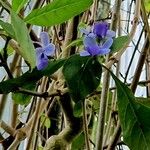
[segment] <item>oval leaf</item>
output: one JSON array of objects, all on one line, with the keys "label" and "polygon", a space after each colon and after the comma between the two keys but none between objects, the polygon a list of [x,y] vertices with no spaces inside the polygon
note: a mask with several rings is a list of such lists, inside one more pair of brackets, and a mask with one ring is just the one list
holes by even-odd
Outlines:
[{"label": "oval leaf", "polygon": [[84,149],[85,139],[85,137],[83,133],[82,133],[76,137],[73,141],[73,142],[71,146],[71,150],[79,150]]},{"label": "oval leaf", "polygon": [[11,12],[11,21],[13,29],[14,30],[16,39],[19,44],[21,48],[21,49],[20,53],[25,60],[30,64],[32,69],[35,67],[36,61],[36,56],[34,47],[29,35],[28,30],[24,22],[15,12]]},{"label": "oval leaf", "polygon": [[77,104],[76,102],[73,110],[73,113],[75,117],[81,117],[82,115],[82,101],[78,101]]},{"label": "oval leaf", "polygon": [[122,129],[123,130],[123,134],[124,142],[128,145],[131,150],[149,150],[150,146],[150,107],[148,107],[138,102],[137,101],[134,96],[130,89],[123,83],[113,74],[111,73],[112,76],[115,81],[117,88],[118,106],[118,111]]},{"label": "oval leaf", "polygon": [[15,38],[15,35],[12,25],[6,22],[3,22],[1,19],[0,21],[0,25],[10,37]]},{"label": "oval leaf", "polygon": [[23,6],[29,1],[27,0],[13,0],[12,3],[12,8],[17,14]]},{"label": "oval leaf", "polygon": [[48,65],[48,67],[43,70],[39,70],[35,69],[34,68],[32,72],[28,71],[21,76],[17,78],[6,80],[8,81],[4,81],[0,82],[0,94],[6,94],[10,92],[14,92],[18,90],[19,87],[24,87],[30,85],[28,84],[33,84],[35,83],[44,76],[49,76],[59,69],[63,64],[64,64],[65,60],[59,60],[55,61],[51,61]]},{"label": "oval leaf", "polygon": [[145,8],[147,12],[150,12],[150,0],[144,0],[144,2]]},{"label": "oval leaf", "polygon": [[97,88],[100,83],[101,76],[102,70],[100,63],[94,58],[90,57],[81,57],[78,55],[74,55],[68,59],[64,65],[63,69],[63,73],[69,88],[70,92],[71,95],[75,102],[77,102],[81,100],[84,100],[87,95],[91,93]]},{"label": "oval leaf", "polygon": [[41,124],[45,124],[43,125],[47,128],[50,128],[51,124],[51,122],[49,118],[45,115],[43,115],[45,114],[41,115],[40,121],[41,119]]},{"label": "oval leaf", "polygon": [[[16,104],[25,105],[29,104],[30,101],[32,97],[31,95],[19,93],[12,93],[12,99],[14,100]],[[36,85],[37,84],[29,84],[25,86],[23,86],[24,89],[33,90],[35,89]]]},{"label": "oval leaf", "polygon": [[27,23],[34,24],[42,26],[50,26],[62,23],[66,21],[72,17],[73,17],[79,14],[85,10],[92,4],[92,0],[54,0],[54,1],[50,3],[42,8],[34,10],[25,18],[25,20]]},{"label": "oval leaf", "polygon": [[112,53],[117,52],[120,50],[129,39],[129,37],[127,36],[120,36],[116,38],[115,38],[113,42],[113,45],[111,47],[111,51]]}]

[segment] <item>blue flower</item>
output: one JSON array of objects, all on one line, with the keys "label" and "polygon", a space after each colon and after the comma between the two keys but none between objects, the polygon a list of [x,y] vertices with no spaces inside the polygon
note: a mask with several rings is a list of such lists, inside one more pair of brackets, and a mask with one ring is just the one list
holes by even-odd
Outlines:
[{"label": "blue flower", "polygon": [[79,28],[80,32],[84,35],[89,36],[96,37],[96,34],[92,32],[88,27],[88,29],[84,28],[80,27],[82,28]]},{"label": "blue flower", "polygon": [[88,55],[92,56],[108,54],[110,52],[110,48],[113,42],[113,37],[115,36],[115,32],[110,30],[109,29],[108,23],[106,22],[97,22],[97,24],[96,22],[92,28],[94,28],[89,30],[88,30],[84,28],[80,28],[80,30],[84,35],[83,42],[84,46],[84,50],[80,52],[80,56],[90,56]]},{"label": "blue flower", "polygon": [[95,37],[91,36],[87,35],[89,36],[85,36],[83,40],[84,48],[84,50],[80,52],[80,56],[92,56],[101,55],[108,54],[110,52],[110,48],[113,42],[113,39],[111,38],[109,38],[104,42],[98,44]]},{"label": "blue flower", "polygon": [[41,32],[40,36],[41,42],[39,43],[41,47],[36,48],[36,59],[37,57],[36,61],[36,65],[38,70],[41,70],[45,68],[46,66],[47,68],[48,62],[48,56],[53,56],[55,51],[55,45],[49,42],[49,36],[47,32]]},{"label": "blue flower", "polygon": [[115,37],[115,32],[111,30],[109,30],[109,26],[107,22],[96,22],[93,27],[93,33],[97,35],[97,37],[102,38],[109,37],[110,38]]}]

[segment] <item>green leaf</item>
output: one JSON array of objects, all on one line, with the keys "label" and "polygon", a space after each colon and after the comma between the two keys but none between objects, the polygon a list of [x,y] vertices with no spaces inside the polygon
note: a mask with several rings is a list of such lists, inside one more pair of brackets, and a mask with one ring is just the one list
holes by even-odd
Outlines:
[{"label": "green leaf", "polygon": [[115,38],[113,42],[113,45],[111,47],[111,53],[118,52],[124,45],[129,39],[129,36],[122,36]]},{"label": "green leaf", "polygon": [[12,25],[6,22],[3,22],[1,19],[0,21],[0,25],[10,37],[15,38],[15,33],[13,28]]},{"label": "green leaf", "polygon": [[128,145],[131,150],[149,150],[150,146],[150,107],[148,107],[137,101],[136,101],[134,96],[130,89],[123,83],[112,73],[111,74],[112,76],[115,81],[117,88],[118,106],[118,111],[122,129],[124,142]]},{"label": "green leaf", "polygon": [[[12,98],[15,102],[17,104],[25,105],[29,104],[30,101],[32,97],[31,95],[19,93],[12,93]],[[25,89],[32,90],[33,91],[35,89],[36,85],[34,84],[30,84],[22,87]]]},{"label": "green leaf", "polygon": [[[7,45],[7,52],[8,56],[10,56],[14,54],[14,49],[9,45]],[[4,55],[4,50],[2,50],[4,49],[0,50],[1,54]]]},{"label": "green leaf", "polygon": [[42,26],[50,26],[62,23],[75,16],[86,10],[92,4],[93,0],[54,0],[54,1],[48,4],[42,8],[34,10],[25,18],[25,20],[27,23],[34,24]]},{"label": "green leaf", "polygon": [[90,99],[92,101],[93,105],[93,112],[94,112],[98,113],[99,111],[100,101],[99,100],[99,96],[96,95],[94,96]]},{"label": "green leaf", "polygon": [[45,148],[41,146],[39,146],[38,145],[37,150],[43,150]]},{"label": "green leaf", "polygon": [[150,12],[150,0],[144,0],[144,2],[145,8],[147,12]]},{"label": "green leaf", "polygon": [[76,102],[73,110],[73,113],[75,117],[81,117],[82,115],[82,101],[78,101],[77,104]]},{"label": "green leaf", "polygon": [[46,126],[44,127],[50,128],[51,124],[51,122],[49,118],[47,117],[44,124]]},{"label": "green leaf", "polygon": [[29,0],[13,0],[12,2],[12,6],[13,12],[14,10],[17,14],[21,9],[28,1]]},{"label": "green leaf", "polygon": [[0,94],[6,94],[10,92],[15,92],[20,87],[28,86],[30,84],[34,84],[40,79],[44,76],[49,76],[55,72],[64,64],[65,60],[59,60],[55,61],[51,61],[46,69],[42,70],[33,69],[33,71],[31,72],[29,71],[25,73],[21,76],[17,78],[12,79],[5,81],[0,82]]},{"label": "green leaf", "polygon": [[45,114],[41,115],[40,121],[41,119],[41,124],[45,124],[43,125],[47,128],[50,128],[51,124],[51,122],[49,118],[45,115],[43,115]]},{"label": "green leaf", "polygon": [[14,53],[13,54],[14,50],[9,44],[7,47],[7,52],[8,56],[15,54]]},{"label": "green leaf", "polygon": [[36,61],[36,56],[34,47],[29,35],[28,30],[24,22],[16,13],[12,11],[11,14],[11,21],[17,42],[20,44],[21,49],[20,53],[25,60],[30,64],[32,69],[35,67]]},{"label": "green leaf", "polygon": [[85,141],[85,137],[83,133],[82,133],[74,139],[71,147],[71,150],[83,150],[84,148]]},{"label": "green leaf", "polygon": [[136,96],[136,100],[140,103],[146,106],[146,107],[150,107],[150,98],[137,97]]},{"label": "green leaf", "polygon": [[87,95],[91,93],[97,88],[100,83],[101,76],[102,70],[101,65],[95,58],[91,57],[81,57],[78,55],[74,55],[69,58],[64,65],[63,69],[63,73],[69,88],[70,93],[74,101],[77,102],[81,100],[84,100]]}]

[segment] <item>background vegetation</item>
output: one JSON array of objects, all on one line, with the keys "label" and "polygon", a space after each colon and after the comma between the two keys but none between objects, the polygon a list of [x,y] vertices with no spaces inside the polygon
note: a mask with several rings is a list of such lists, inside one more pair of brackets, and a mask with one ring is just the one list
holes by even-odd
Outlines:
[{"label": "background vegetation", "polygon": [[[149,18],[150,3],[149,0],[121,0],[58,0],[14,0],[10,1],[4,0],[0,0],[0,63],[1,71],[0,94],[0,139],[1,149],[16,150],[14,149],[39,150],[93,150],[91,149],[100,150],[127,149],[128,146],[131,150],[150,150],[150,103],[149,99],[150,93],[150,67],[149,58],[150,50],[149,43],[150,39]],[[109,22],[109,29],[114,31],[116,35],[113,39],[113,43],[109,54],[105,55],[94,55],[82,57],[81,51],[87,48],[85,42],[85,38],[89,36],[88,29],[93,33],[95,23],[101,23],[104,22]],[[43,32],[49,34],[48,44],[55,44],[55,52],[53,56],[47,56],[40,36]],[[40,60],[37,57],[37,51],[39,47],[43,49],[41,57],[46,59],[47,66],[39,70],[37,63]],[[97,38],[96,44],[100,44],[108,38],[104,36],[99,39]]]}]

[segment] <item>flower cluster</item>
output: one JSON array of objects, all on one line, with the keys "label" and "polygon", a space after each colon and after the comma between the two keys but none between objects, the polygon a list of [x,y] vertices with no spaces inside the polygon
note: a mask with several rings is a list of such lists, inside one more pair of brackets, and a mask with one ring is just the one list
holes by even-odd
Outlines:
[{"label": "flower cluster", "polygon": [[[113,37],[115,36],[115,32],[110,30],[107,22],[98,22],[94,24],[90,32],[88,30],[84,28],[80,28],[80,31],[84,34],[83,41],[84,46],[84,50],[80,52],[80,56],[93,56],[102,55],[106,54],[110,52],[110,48],[113,42]],[[37,43],[41,46],[37,48],[36,49],[36,65],[38,70],[41,70],[47,67],[49,59],[48,58],[49,56],[53,56],[55,51],[55,45],[51,43],[50,42],[49,37],[47,32],[41,32],[40,36],[41,42],[39,42]]]},{"label": "flower cluster", "polygon": [[55,51],[55,45],[51,43],[50,44],[49,37],[49,36],[47,32],[41,32],[40,36],[41,42],[37,44],[41,45],[39,46],[41,47],[36,48],[36,65],[38,70],[41,70],[45,68],[46,66],[47,68],[48,62],[48,56],[53,56]]},{"label": "flower cluster", "polygon": [[84,46],[84,50],[80,52],[80,56],[92,56],[108,54],[110,51],[110,47],[112,46],[113,42],[113,37],[115,36],[115,32],[110,30],[109,29],[108,23],[106,22],[98,22],[94,24],[91,31],[89,31],[83,28],[80,28],[80,30],[84,35],[83,42]]}]

